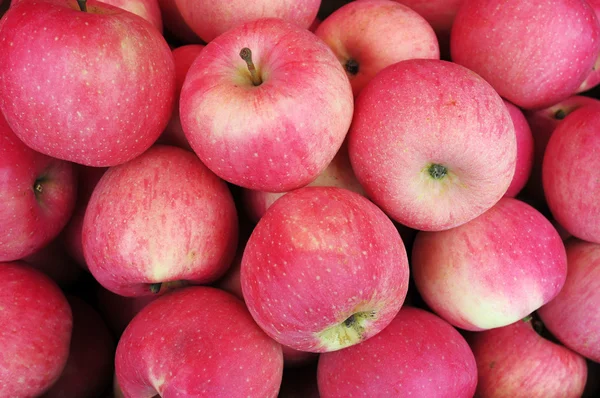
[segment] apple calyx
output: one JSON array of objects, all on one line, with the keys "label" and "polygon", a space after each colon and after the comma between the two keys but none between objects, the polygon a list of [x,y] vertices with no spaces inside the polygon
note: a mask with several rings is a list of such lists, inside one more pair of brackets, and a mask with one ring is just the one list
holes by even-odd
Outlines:
[{"label": "apple calyx", "polygon": [[446,167],[442,165],[438,164],[432,164],[428,167],[427,171],[432,178],[436,180],[440,180],[444,178],[447,175],[448,171]]},{"label": "apple calyx", "polygon": [[376,316],[376,311],[363,311],[354,313],[338,324],[332,326],[316,334],[322,346],[328,351],[334,351],[351,346],[363,340],[366,331],[366,327]]},{"label": "apple calyx", "polygon": [[33,188],[34,190],[36,195],[43,193],[43,187],[42,182],[44,182],[40,179],[37,179],[34,184]]},{"label": "apple calyx", "polygon": [[87,12],[87,0],[77,0],[78,5],[81,11],[83,12]]},{"label": "apple calyx", "polygon": [[556,111],[554,115],[554,118],[558,120],[563,120],[566,116],[566,112],[562,109],[560,109]]},{"label": "apple calyx", "polygon": [[156,294],[170,290],[180,287],[186,286],[190,283],[182,280],[176,280],[174,281],[153,283],[149,284],[149,289],[152,294]]},{"label": "apple calyx", "polygon": [[354,75],[358,74],[359,70],[359,65],[357,61],[353,59],[349,59],[344,65],[344,69],[350,74],[354,76]]},{"label": "apple calyx", "polygon": [[244,47],[239,54],[242,59],[246,62],[250,75],[253,86],[258,86],[262,84],[262,80],[258,73],[252,60],[252,53],[250,49],[246,47]]}]

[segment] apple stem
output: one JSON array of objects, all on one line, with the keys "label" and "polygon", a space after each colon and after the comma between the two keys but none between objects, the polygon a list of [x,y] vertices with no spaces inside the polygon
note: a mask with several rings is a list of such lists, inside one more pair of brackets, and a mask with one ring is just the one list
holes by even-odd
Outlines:
[{"label": "apple stem", "polygon": [[254,86],[258,86],[262,84],[262,80],[259,75],[252,60],[252,53],[249,48],[245,47],[240,52],[240,57],[246,62],[248,69],[250,73],[251,79]]},{"label": "apple stem", "polygon": [[554,115],[555,119],[559,120],[563,120],[566,116],[566,112],[562,109],[558,109],[560,110],[556,111]]},{"label": "apple stem", "polygon": [[151,292],[155,294],[159,292],[161,289],[162,283],[152,283],[154,284],[150,284],[149,288]]},{"label": "apple stem", "polygon": [[356,75],[359,71],[359,65],[357,61],[353,59],[350,59],[345,63],[344,67],[347,72],[352,75]]},{"label": "apple stem", "polygon": [[77,0],[77,2],[81,11],[83,12],[87,12],[87,4],[86,6],[87,0]]}]

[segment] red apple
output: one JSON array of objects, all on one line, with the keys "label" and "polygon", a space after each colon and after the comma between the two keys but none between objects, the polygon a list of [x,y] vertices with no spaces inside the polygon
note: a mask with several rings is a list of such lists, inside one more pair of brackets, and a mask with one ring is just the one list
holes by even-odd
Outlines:
[{"label": "red apple", "polygon": [[171,145],[178,146],[185,149],[192,150],[186,138],[181,125],[179,110],[179,100],[183,84],[188,71],[193,62],[204,46],[196,44],[180,46],[172,51],[175,63],[176,77],[176,84],[175,103],[170,121],[158,141],[158,142]]},{"label": "red apple", "polygon": [[85,259],[92,274],[107,289],[124,296],[151,295],[172,287],[188,283],[209,283],[222,275],[226,271],[234,257],[238,232],[236,208],[227,185],[206,168],[194,154],[176,147],[156,145],[135,159],[122,165],[110,168],[100,180],[91,197],[85,215],[82,235]]},{"label": "red apple", "polygon": [[524,189],[524,194],[536,203],[538,207],[545,203],[542,180],[542,167],[543,159],[548,142],[554,130],[567,115],[583,106],[600,104],[600,101],[594,98],[583,96],[573,96],[550,107],[532,112],[527,112],[525,115],[530,126],[534,140],[535,152],[534,161],[530,178]]},{"label": "red apple", "polygon": [[550,138],[544,157],[542,170],[543,186],[548,205],[556,221],[575,237],[600,244],[600,203],[598,199],[600,195],[600,182],[596,172],[600,167],[600,106],[587,106],[572,112],[556,129]]},{"label": "red apple", "polygon": [[17,138],[0,112],[0,196],[1,200],[0,211],[0,262],[17,260],[40,250],[58,235],[69,219],[73,211],[76,195],[76,178],[72,165],[67,162],[49,157],[34,151],[25,145]]},{"label": "red apple", "polygon": [[526,316],[554,298],[563,286],[566,278],[567,262],[564,245],[557,231],[545,217],[531,206],[512,198],[503,198],[496,205],[479,217],[457,228],[438,232],[419,232],[414,242],[412,254],[412,270],[415,283],[425,302],[440,316],[455,326],[468,330],[476,331],[506,326]]},{"label": "red apple", "polygon": [[189,0],[175,0],[176,5],[187,25],[203,40],[208,43],[220,35],[231,29],[248,22],[263,18],[276,18],[285,20],[307,29],[315,19],[321,2],[320,0],[257,0],[250,2],[242,0],[231,0],[227,1],[215,0],[205,0],[201,1]]},{"label": "red apple", "polygon": [[420,230],[441,230],[455,227],[475,218],[491,207],[506,193],[515,171],[517,149],[514,127],[507,109],[502,100],[489,84],[466,68],[449,62],[437,60],[405,60],[388,67],[379,73],[363,90],[357,99],[352,127],[349,132],[349,156],[356,176],[370,198],[395,220],[409,227]]},{"label": "red apple", "polygon": [[54,398],[77,397],[95,398],[101,397],[110,383],[113,373],[113,364],[115,343],[106,325],[98,313],[86,302],[75,296],[68,296],[68,300],[73,314],[73,329],[68,360],[57,382],[44,394],[42,398]]},{"label": "red apple", "polygon": [[205,47],[189,70],[181,92],[180,115],[183,129],[192,148],[210,169],[228,182],[250,189],[274,192],[285,192],[308,184],[323,171],[341,146],[351,122],[353,110],[353,98],[350,84],[343,68],[329,48],[313,34],[290,23],[275,19],[260,19],[235,28],[220,36]]},{"label": "red apple", "polygon": [[160,8],[157,0],[102,0],[102,2],[131,12],[143,18],[152,24],[159,32],[163,33],[163,26]]},{"label": "red apple", "polygon": [[482,332],[475,333],[469,337],[469,342],[474,354],[477,364],[478,376],[476,396],[481,398],[492,397],[506,397],[517,398],[521,397],[568,398],[581,397],[586,383],[587,373],[586,363],[584,358],[568,349],[544,338],[535,331],[530,320],[524,321],[520,320],[510,325]]},{"label": "red apple", "polygon": [[[364,190],[356,178],[351,166],[348,154],[347,145],[343,144],[334,158],[324,171],[312,182],[307,186],[330,186],[344,188],[365,196]],[[257,222],[264,214],[271,205],[286,193],[274,193],[262,191],[250,190],[243,190],[243,199],[248,216],[252,221]]]},{"label": "red apple", "polygon": [[41,1],[22,1],[12,6],[0,22],[0,108],[16,135],[32,149],[53,157],[91,166],[109,166],[123,163],[139,155],[152,145],[168,122],[173,105],[175,86],[175,72],[171,52],[163,37],[150,23],[127,11],[93,0],[87,2],[87,12],[80,11],[76,1],[68,0],[45,0]]},{"label": "red apple", "polygon": [[403,307],[391,323],[380,334],[363,343],[340,351],[320,354],[317,377],[321,398],[362,396],[377,397],[407,396],[424,397],[471,398],[474,394],[477,382],[477,369],[474,357],[468,344],[458,331],[442,319],[422,309]]},{"label": "red apple", "polygon": [[379,208],[362,196],[342,188],[326,187],[306,187],[288,193],[273,204],[257,224],[246,246],[242,260],[241,273],[242,291],[248,308],[256,321],[267,334],[282,344],[298,350],[314,352],[323,352],[337,350],[359,343],[375,335],[389,324],[402,305],[407,293],[409,272],[406,253],[401,237],[393,224]]},{"label": "red apple", "polygon": [[135,316],[145,306],[159,297],[159,295],[134,297],[125,297],[114,293],[101,286],[97,286],[95,299],[99,311],[105,321],[107,326],[115,337],[120,337],[127,326]]},{"label": "red apple", "polygon": [[517,107],[511,103],[505,100],[504,102],[508,109],[515,129],[517,144],[517,151],[515,171],[512,181],[504,196],[515,197],[523,188],[527,182],[531,174],[534,158],[534,141],[530,127],[522,111]]},{"label": "red apple", "polygon": [[242,302],[233,296],[220,290],[208,287],[186,287],[166,294],[148,305],[132,320],[119,341],[115,361],[117,379],[124,396],[128,398],[151,397],[158,393],[163,397],[173,397],[177,395],[189,397],[276,397],[281,383],[283,364],[281,346],[266,335],[255,323]]},{"label": "red apple", "polygon": [[321,23],[315,34],[326,42],[336,55],[346,71],[352,85],[355,97],[369,81],[380,71],[390,65],[403,60],[416,58],[431,59],[440,59],[439,48],[435,33],[425,19],[410,8],[391,0],[363,0],[349,3],[338,9]]},{"label": "red apple", "polygon": [[60,289],[51,279],[40,272],[22,263],[14,262],[10,263],[0,263],[0,278],[3,284],[0,294],[0,321],[2,325],[0,332],[0,397],[30,397],[39,396],[51,386],[59,377],[67,361],[72,330],[72,315],[69,304]]},{"label": "red apple", "polygon": [[556,298],[541,308],[538,312],[545,325],[559,341],[580,354],[600,363],[600,245],[573,239],[566,241],[566,249],[568,261],[568,270],[566,282],[563,288]]},{"label": "red apple", "polygon": [[45,274],[53,280],[62,288],[66,288],[75,285],[82,273],[82,269],[67,253],[60,237],[55,239],[39,250],[23,258],[22,261]]},{"label": "red apple", "polygon": [[451,33],[451,53],[453,61],[474,71],[488,81],[500,95],[518,106],[527,109],[539,109],[553,105],[573,95],[591,71],[600,51],[600,24],[591,6],[584,0],[542,0],[526,2],[519,0],[474,0],[465,2],[457,13]]}]

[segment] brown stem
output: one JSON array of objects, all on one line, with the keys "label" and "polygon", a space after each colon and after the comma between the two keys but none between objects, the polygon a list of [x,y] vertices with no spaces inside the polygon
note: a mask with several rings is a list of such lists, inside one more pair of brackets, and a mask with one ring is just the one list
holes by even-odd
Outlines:
[{"label": "brown stem", "polygon": [[83,12],[87,12],[87,4],[86,6],[87,0],[77,0],[77,2],[81,11]]},{"label": "brown stem", "polygon": [[262,84],[262,80],[258,73],[252,60],[252,53],[249,48],[245,47],[240,52],[240,56],[246,63],[251,76],[251,80],[254,86],[258,86]]},{"label": "brown stem", "polygon": [[152,283],[154,284],[150,284],[149,288],[152,293],[157,294],[161,289],[162,283]]}]

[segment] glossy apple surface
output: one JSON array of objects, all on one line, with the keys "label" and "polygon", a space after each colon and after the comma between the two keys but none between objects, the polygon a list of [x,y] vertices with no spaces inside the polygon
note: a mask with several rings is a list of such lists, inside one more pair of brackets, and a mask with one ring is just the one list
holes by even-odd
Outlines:
[{"label": "glossy apple surface", "polygon": [[157,0],[104,0],[103,2],[128,11],[133,13],[143,18],[152,24],[159,32],[163,33],[163,26],[160,8]]}]

